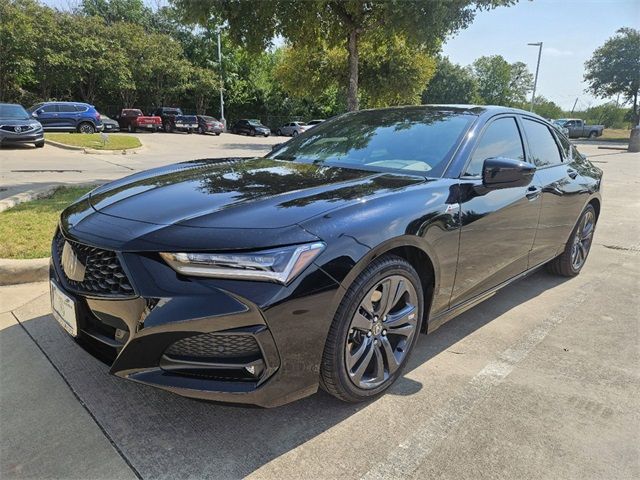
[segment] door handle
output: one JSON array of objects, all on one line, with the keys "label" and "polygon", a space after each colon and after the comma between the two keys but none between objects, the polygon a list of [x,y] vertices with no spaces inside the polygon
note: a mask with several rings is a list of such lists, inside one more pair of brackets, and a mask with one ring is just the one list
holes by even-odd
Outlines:
[{"label": "door handle", "polygon": [[578,174],[579,173],[575,170],[571,168],[568,168],[567,171],[568,176],[572,179],[573,179],[577,178]]},{"label": "door handle", "polygon": [[526,196],[529,200],[534,200],[540,196],[541,192],[542,191],[540,187],[531,185],[533,186],[528,187],[527,191]]}]

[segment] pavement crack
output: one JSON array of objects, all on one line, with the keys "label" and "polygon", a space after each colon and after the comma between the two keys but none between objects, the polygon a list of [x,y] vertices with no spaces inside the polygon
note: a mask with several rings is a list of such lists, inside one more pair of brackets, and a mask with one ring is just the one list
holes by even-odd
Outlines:
[{"label": "pavement crack", "polygon": [[84,409],[110,443],[114,449],[127,465],[138,479],[142,480],[143,477],[115,442],[97,418],[78,394],[60,370],[47,353],[22,323],[12,310],[11,313],[17,323],[24,331],[33,342],[69,389],[76,399]]}]

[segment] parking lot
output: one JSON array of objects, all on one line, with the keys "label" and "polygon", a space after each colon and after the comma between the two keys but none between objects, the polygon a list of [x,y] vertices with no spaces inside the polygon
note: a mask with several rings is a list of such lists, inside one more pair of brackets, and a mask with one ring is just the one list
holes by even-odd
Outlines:
[{"label": "parking lot", "polygon": [[230,134],[223,134],[219,136],[178,133],[171,134],[142,132],[137,134],[119,133],[115,135],[136,135],[143,144],[143,148],[125,154],[108,152],[97,154],[87,154],[77,151],[66,150],[48,145],[41,149],[36,149],[31,146],[6,147],[0,150],[0,183],[3,189],[0,193],[0,199],[9,197],[23,191],[43,189],[55,184],[84,183],[103,183],[142,170],[181,161],[217,157],[241,157],[265,155],[274,144],[286,141],[289,137],[252,137]]},{"label": "parking lot", "polygon": [[[422,335],[403,378],[381,399],[365,405],[344,404],[321,391],[311,397],[276,409],[266,410],[198,402],[108,376],[107,367],[74,345],[50,315],[48,284],[42,283],[0,287],[1,469],[2,478],[241,478],[501,478],[631,479],[640,477],[640,228],[635,220],[640,207],[640,154],[580,147],[605,172],[604,203],[591,255],[581,275],[568,281],[542,271],[516,283],[427,336]],[[2,150],[2,196],[55,183],[98,183],[154,166],[196,158],[261,155],[284,138],[141,134],[145,148],[132,155],[90,155],[47,147],[41,150]]]}]

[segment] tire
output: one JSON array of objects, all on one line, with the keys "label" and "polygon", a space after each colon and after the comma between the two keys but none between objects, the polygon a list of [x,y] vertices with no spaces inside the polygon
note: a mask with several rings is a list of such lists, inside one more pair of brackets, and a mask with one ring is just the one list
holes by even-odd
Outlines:
[{"label": "tire", "polygon": [[166,134],[167,133],[171,133],[173,132],[173,128],[171,124],[168,122],[166,123],[165,123],[163,127]]},{"label": "tire", "polygon": [[221,132],[216,132],[218,133],[215,133],[216,136],[220,136]]},{"label": "tire", "polygon": [[579,218],[574,228],[562,254],[549,262],[546,269],[553,274],[566,277],[573,277],[578,275],[586,262],[592,243],[597,221],[597,216],[593,205],[588,205]]},{"label": "tire", "polygon": [[38,148],[43,148],[45,144],[45,141],[43,140],[41,141],[35,142],[35,147]]},{"label": "tire", "polygon": [[296,137],[298,134],[297,130],[294,130],[292,134],[292,137]]},{"label": "tire", "polygon": [[[402,373],[419,335],[424,305],[422,285],[417,272],[406,260],[394,255],[385,255],[375,260],[360,274],[349,288],[339,306],[327,336],[320,369],[320,385],[330,394],[344,401],[355,403],[372,399],[380,395],[390,387]],[[406,292],[401,296],[393,295],[398,301],[384,302],[385,293],[394,289],[399,292],[401,288]],[[392,304],[390,308],[384,308],[383,302]]]},{"label": "tire", "polygon": [[256,132],[255,130],[251,130],[250,132],[250,136],[254,137],[256,136]]},{"label": "tire", "polygon": [[204,135],[206,133],[202,127],[198,127],[198,132],[199,134]]},{"label": "tire", "polygon": [[282,132],[279,128],[276,132],[276,135],[281,136],[282,136]]},{"label": "tire", "polygon": [[92,123],[88,122],[83,122],[78,125],[77,129],[79,133],[92,134],[96,131],[95,127]]}]

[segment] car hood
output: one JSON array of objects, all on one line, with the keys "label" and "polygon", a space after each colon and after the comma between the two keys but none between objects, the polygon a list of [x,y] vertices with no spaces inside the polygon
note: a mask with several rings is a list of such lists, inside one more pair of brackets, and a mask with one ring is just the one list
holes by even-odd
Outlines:
[{"label": "car hood", "polygon": [[29,125],[35,128],[39,127],[41,125],[38,121],[31,118],[23,119],[12,119],[0,118],[0,125],[11,126],[20,126]]},{"label": "car hood", "polygon": [[368,197],[426,181],[423,177],[407,175],[389,174],[260,158],[252,159],[235,159],[201,160],[182,163],[143,172],[103,186],[91,192],[88,201],[95,210],[106,215],[150,224],[205,228],[252,229],[276,229],[294,225],[344,205],[364,201]]}]

